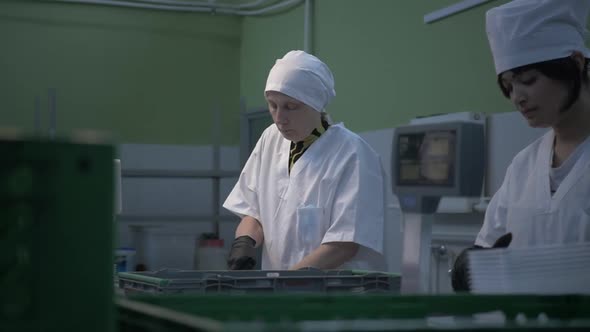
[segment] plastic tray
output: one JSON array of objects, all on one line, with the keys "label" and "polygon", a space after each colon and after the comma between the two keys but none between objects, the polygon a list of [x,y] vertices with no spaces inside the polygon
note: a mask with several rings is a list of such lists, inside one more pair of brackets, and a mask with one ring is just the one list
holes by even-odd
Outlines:
[{"label": "plastic tray", "polygon": [[182,293],[279,293],[283,292],[296,293],[399,293],[400,285],[400,279],[399,275],[376,272],[348,270],[328,270],[270,271],[195,271],[173,270],[162,270],[154,272],[119,273],[119,287],[124,290],[126,294],[137,293],[175,294]]}]

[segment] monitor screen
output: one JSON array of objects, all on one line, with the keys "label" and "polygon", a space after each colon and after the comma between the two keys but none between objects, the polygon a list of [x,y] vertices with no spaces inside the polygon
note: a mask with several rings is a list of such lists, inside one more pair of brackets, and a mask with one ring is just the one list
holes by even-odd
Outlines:
[{"label": "monitor screen", "polygon": [[454,173],[456,130],[437,130],[418,133],[399,134],[398,145],[398,152],[399,160],[397,179],[399,185],[454,186]]}]

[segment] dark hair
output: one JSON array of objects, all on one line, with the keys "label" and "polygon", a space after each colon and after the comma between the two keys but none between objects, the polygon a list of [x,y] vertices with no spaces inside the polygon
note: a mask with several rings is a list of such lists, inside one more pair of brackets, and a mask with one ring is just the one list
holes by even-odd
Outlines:
[{"label": "dark hair", "polygon": [[[585,59],[583,72],[580,72],[576,62],[572,57],[568,56],[569,57],[555,59],[523,66],[510,70],[516,75],[529,70],[537,70],[549,78],[563,83],[569,90],[569,97],[561,111],[567,110],[575,103],[579,96],[581,91],[582,83],[587,84],[589,80],[588,73],[588,65],[589,59]],[[501,91],[506,98],[510,98],[510,92],[502,85],[501,74],[496,78]]]}]

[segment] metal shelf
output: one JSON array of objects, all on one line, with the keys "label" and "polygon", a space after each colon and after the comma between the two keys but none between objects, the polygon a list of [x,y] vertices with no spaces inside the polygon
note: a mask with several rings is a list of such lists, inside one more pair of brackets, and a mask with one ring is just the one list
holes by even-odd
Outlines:
[{"label": "metal shelf", "polygon": [[131,178],[218,178],[237,177],[240,175],[240,171],[217,171],[213,170],[195,171],[180,171],[158,170],[122,170],[122,177]]},{"label": "metal shelf", "polygon": [[239,217],[232,215],[218,215],[220,216],[212,215],[155,215],[153,214],[149,215],[123,214],[118,216],[118,221],[135,222],[141,221],[150,222],[155,222],[165,220],[165,221],[186,222],[221,221],[234,221],[239,220]]}]

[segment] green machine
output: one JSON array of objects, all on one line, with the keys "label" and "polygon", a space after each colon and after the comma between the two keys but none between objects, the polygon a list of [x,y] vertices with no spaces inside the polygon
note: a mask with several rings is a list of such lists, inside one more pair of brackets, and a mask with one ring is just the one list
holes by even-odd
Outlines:
[{"label": "green machine", "polygon": [[115,331],[115,315],[113,303],[113,169],[114,147],[108,144],[94,144],[63,141],[47,141],[38,139],[20,140],[0,138],[0,331]]}]

